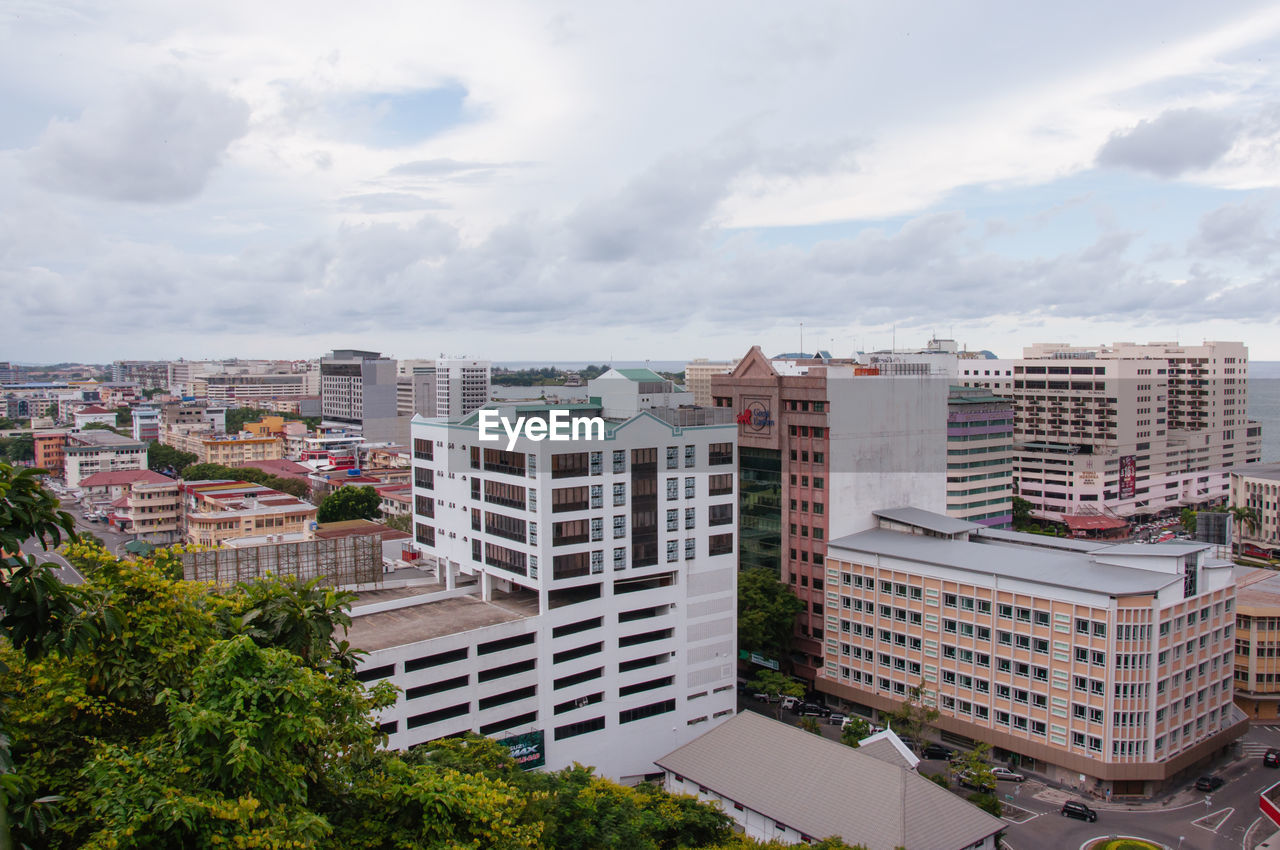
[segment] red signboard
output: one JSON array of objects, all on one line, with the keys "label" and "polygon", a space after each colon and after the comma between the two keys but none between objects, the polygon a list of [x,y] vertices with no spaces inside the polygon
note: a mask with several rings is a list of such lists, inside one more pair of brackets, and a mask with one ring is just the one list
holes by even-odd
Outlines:
[{"label": "red signboard", "polygon": [[1136,456],[1122,456],[1119,460],[1119,497],[1123,499],[1134,498],[1136,491]]}]

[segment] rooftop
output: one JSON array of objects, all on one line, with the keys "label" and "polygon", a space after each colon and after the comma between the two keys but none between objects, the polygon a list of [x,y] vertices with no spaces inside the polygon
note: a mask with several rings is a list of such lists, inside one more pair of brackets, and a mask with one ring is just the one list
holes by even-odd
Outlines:
[{"label": "rooftop", "polygon": [[920,760],[901,740],[891,728],[860,740],[858,750],[864,754],[890,764],[912,770],[916,769],[919,764]]},{"label": "rooftop", "polygon": [[357,519],[353,520],[331,522],[319,524],[315,534],[316,539],[324,539],[355,536],[377,535],[384,541],[402,539],[409,539],[413,536],[406,532],[400,531],[370,520]]},{"label": "rooftop", "polygon": [[[352,621],[346,639],[352,647],[372,651],[410,644],[534,616],[538,613],[536,597],[526,594],[506,596],[495,592],[493,602],[486,602],[475,596],[464,596],[441,599],[422,593],[423,588],[410,588],[422,594],[421,603],[411,604],[415,594],[396,594],[378,599],[361,592],[359,602],[352,608]],[[403,601],[403,607],[367,614],[360,613],[360,606],[382,601]]]},{"label": "rooftop", "polygon": [[984,528],[980,524],[954,518],[915,507],[900,507],[873,511],[874,516],[894,522],[899,522],[915,526],[942,534],[955,534]]},{"label": "rooftop", "polygon": [[839,835],[847,843],[860,843],[872,850],[890,850],[903,846],[919,850],[961,850],[1003,830],[1005,823],[910,770],[747,710],[655,762],[660,766],[803,833],[820,838]]},{"label": "rooftop", "polygon": [[[1237,586],[1237,606],[1242,613],[1259,614],[1274,616],[1274,612],[1280,608],[1280,572],[1268,569],[1236,566],[1233,570]],[[1258,609],[1269,609],[1264,613]]]},{"label": "rooftop", "polygon": [[1091,552],[1076,552],[1023,545],[1000,545],[911,534],[881,529],[871,529],[834,540],[829,543],[829,558],[850,559],[838,550],[891,557],[999,577],[1029,581],[1050,586],[1092,591],[1113,596],[1157,592],[1162,588],[1183,581],[1181,576],[1170,572],[1104,563],[1098,558],[1108,554],[1131,555],[1177,555],[1209,546],[1124,545],[1099,547]]},{"label": "rooftop", "polygon": [[1280,481],[1280,461],[1271,463],[1256,463],[1233,467],[1228,471],[1233,475],[1238,475],[1246,477]]},{"label": "rooftop", "polygon": [[80,484],[80,488],[113,486],[136,483],[147,483],[151,484],[172,483],[173,480],[157,472],[147,469],[145,470],[122,470],[99,472],[82,479]]}]

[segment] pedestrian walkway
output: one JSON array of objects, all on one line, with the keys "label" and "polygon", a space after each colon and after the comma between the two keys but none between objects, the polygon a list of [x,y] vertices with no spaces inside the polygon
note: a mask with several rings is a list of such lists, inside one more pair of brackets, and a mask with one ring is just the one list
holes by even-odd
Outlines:
[{"label": "pedestrian walkway", "polygon": [[1033,795],[1034,799],[1057,806],[1067,801],[1072,800],[1085,802],[1090,808],[1106,811],[1142,811],[1175,809],[1193,803],[1203,803],[1204,795],[1193,790],[1180,790],[1166,797],[1150,800],[1129,800],[1111,801],[1095,798],[1089,794],[1045,786]]},{"label": "pedestrian walkway", "polygon": [[1257,742],[1245,741],[1240,744],[1240,752],[1243,757],[1262,757],[1270,747],[1266,742]]}]

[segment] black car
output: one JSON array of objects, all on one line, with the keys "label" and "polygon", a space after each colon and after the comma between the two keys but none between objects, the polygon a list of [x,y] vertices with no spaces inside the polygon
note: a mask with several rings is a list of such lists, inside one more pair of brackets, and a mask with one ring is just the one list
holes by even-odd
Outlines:
[{"label": "black car", "polygon": [[950,759],[953,754],[953,750],[943,745],[936,743],[930,743],[925,746],[921,752],[922,757],[926,759]]},{"label": "black car", "polygon": [[795,706],[795,713],[800,716],[811,716],[826,717],[831,714],[831,709],[815,703],[810,702],[806,702]]},{"label": "black car", "polygon": [[1264,767],[1280,767],[1280,749],[1273,748],[1269,748],[1264,755],[1263,760]]},{"label": "black car", "polygon": [[1211,792],[1221,787],[1226,781],[1216,774],[1209,774],[1201,777],[1197,779],[1194,786],[1197,791],[1207,792]]},{"label": "black car", "polygon": [[1080,819],[1089,822],[1097,822],[1097,812],[1093,810],[1083,803],[1074,801],[1066,801],[1061,808],[1061,815],[1065,817],[1070,817]]}]

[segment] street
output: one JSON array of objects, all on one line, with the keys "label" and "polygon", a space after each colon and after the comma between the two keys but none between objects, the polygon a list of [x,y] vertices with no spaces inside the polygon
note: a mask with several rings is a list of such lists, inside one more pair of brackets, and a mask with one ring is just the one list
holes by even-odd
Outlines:
[{"label": "street", "polygon": [[[1031,813],[1030,818],[1011,825],[1005,837],[1010,850],[1037,850],[1041,848],[1076,848],[1096,836],[1127,835],[1152,839],[1173,848],[1188,850],[1251,850],[1256,842],[1276,831],[1266,820],[1254,827],[1261,817],[1258,806],[1258,793],[1280,780],[1280,771],[1262,767],[1262,755],[1268,747],[1280,747],[1280,727],[1255,727],[1242,741],[1240,757],[1213,766],[1213,770],[1227,780],[1226,785],[1209,795],[1193,790],[1194,776],[1173,794],[1160,797],[1160,802],[1140,803],[1133,812],[1120,809],[1118,804],[1107,804],[1028,781],[1020,794],[1010,801]],[[1061,802],[1066,799],[1080,799],[1099,813],[1096,824],[1060,816]],[[1005,800],[1012,791],[1001,782],[1000,794]]]},{"label": "street", "polygon": [[[60,503],[60,508],[73,516],[77,533],[90,533],[102,540],[104,546],[113,554],[120,556],[125,555],[124,545],[132,540],[134,536],[117,531],[104,522],[90,522],[85,519],[82,507],[70,499],[63,499]],[[45,551],[34,537],[23,542],[23,554],[34,555],[37,562],[54,564],[54,573],[66,584],[75,585],[83,583],[83,576],[60,554],[54,551]]]},{"label": "street", "polygon": [[[1194,776],[1189,777],[1181,786],[1151,801],[1141,801],[1131,806],[1126,803],[1106,803],[1037,780],[1030,775],[1025,783],[999,782],[998,792],[1003,802],[1023,810],[1006,812],[1009,827],[1004,841],[1009,850],[1075,850],[1094,838],[1116,835],[1149,838],[1175,850],[1252,850],[1256,844],[1278,830],[1259,814],[1258,793],[1280,780],[1280,770],[1262,767],[1262,756],[1268,747],[1280,747],[1280,725],[1255,727],[1241,740],[1239,756],[1213,765],[1210,771],[1224,777],[1226,784],[1209,795],[1193,790]],[[739,700],[739,710],[752,710],[794,725],[800,720],[795,713],[745,696]],[[1063,817],[1060,812],[1063,801],[1079,800],[1099,813],[1095,823]],[[838,741],[841,728],[817,717],[823,736]],[[922,760],[919,773],[939,773],[947,767],[943,761]]]}]

